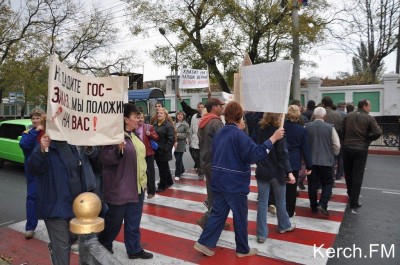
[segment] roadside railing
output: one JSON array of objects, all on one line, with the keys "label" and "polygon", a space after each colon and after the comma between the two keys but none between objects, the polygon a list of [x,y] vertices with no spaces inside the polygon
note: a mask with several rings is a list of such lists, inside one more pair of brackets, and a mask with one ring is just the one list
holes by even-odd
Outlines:
[{"label": "roadside railing", "polygon": [[400,140],[400,123],[381,123],[377,122],[382,130],[382,136],[378,139],[372,142],[370,146],[387,147],[397,147],[400,151],[400,144],[399,146]]}]

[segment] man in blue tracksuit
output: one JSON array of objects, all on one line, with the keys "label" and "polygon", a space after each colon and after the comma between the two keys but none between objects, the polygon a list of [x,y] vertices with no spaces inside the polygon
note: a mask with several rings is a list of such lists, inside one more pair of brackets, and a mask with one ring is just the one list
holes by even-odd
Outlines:
[{"label": "man in blue tracksuit", "polygon": [[208,248],[215,247],[223,229],[230,210],[233,212],[237,257],[244,257],[257,254],[258,250],[254,248],[250,249],[248,244],[247,221],[248,214],[247,197],[249,190],[251,171],[250,164],[266,158],[269,151],[273,149],[273,144],[284,136],[284,129],[278,129],[271,138],[257,146],[252,139],[244,132],[243,110],[239,103],[233,101],[228,103],[225,109],[225,115],[226,125],[215,134],[213,142],[212,167],[211,175],[212,173],[211,189],[214,195],[214,199],[210,216],[202,233],[198,241],[193,247],[200,252],[208,256],[212,256],[216,253]]},{"label": "man in blue tracksuit", "polygon": [[26,211],[26,216],[27,220],[25,228],[25,239],[31,239],[33,236],[38,223],[38,219],[36,213],[36,185],[35,176],[29,173],[27,169],[27,162],[31,155],[35,147],[39,145],[40,139],[44,132],[44,126],[45,125],[41,124],[42,116],[45,114],[43,110],[38,108],[36,108],[31,111],[30,116],[32,123],[33,127],[23,132],[22,137],[19,144],[24,153],[25,159],[24,168],[25,166],[25,173],[27,184]]}]

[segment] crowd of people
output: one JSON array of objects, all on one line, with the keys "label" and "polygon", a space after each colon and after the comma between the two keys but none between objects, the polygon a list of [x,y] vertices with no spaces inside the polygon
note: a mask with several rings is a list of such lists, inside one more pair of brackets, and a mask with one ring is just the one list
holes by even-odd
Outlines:
[{"label": "crowd of people", "polygon": [[[311,213],[329,216],[329,203],[335,181],[345,177],[350,208],[355,210],[361,206],[359,200],[369,144],[381,136],[382,132],[373,117],[369,115],[371,104],[365,98],[358,103],[356,112],[353,105],[339,102],[336,107],[330,97],[324,97],[318,105],[311,99],[304,111],[299,101],[292,101],[284,120],[281,114],[245,112],[235,100],[226,104],[217,98],[209,98],[205,104],[199,103],[194,110],[177,94],[183,110],[176,113],[175,122],[159,101],[155,106],[156,114],[146,123],[144,114],[132,103],[124,104],[123,122],[124,126],[124,139],[120,144],[104,146],[75,146],[63,141],[51,140],[45,131],[45,115],[43,110],[35,109],[31,112],[33,128],[23,133],[20,145],[24,152],[27,187],[26,209],[27,217],[25,237],[29,239],[33,237],[39,218],[44,220],[50,239],[49,247],[53,264],[69,264],[71,246],[77,238],[69,232],[69,222],[74,216],[72,205],[74,198],[82,192],[94,192],[101,198],[103,205],[101,215],[105,221],[105,229],[98,236],[100,243],[113,254],[113,243],[124,223],[124,240],[128,259],[151,259],[154,255],[144,250],[141,244],[140,226],[145,194],[148,200],[180,181],[185,172],[183,158],[187,144],[200,182],[206,179],[207,199],[204,203],[208,209],[197,223],[204,230],[193,248],[208,256],[212,256],[216,253],[210,249],[215,247],[223,229],[231,229],[226,217],[232,210],[237,256],[244,257],[258,254],[258,250],[248,246],[247,219],[248,212],[247,203],[251,173],[251,164],[257,164],[256,177],[258,189],[257,230],[257,242],[261,244],[268,238],[267,213],[272,205],[278,221],[278,234],[294,231],[296,226],[290,218],[295,215],[298,187],[303,190],[305,177],[308,182],[308,193]],[[169,163],[175,155],[175,177],[173,179]],[[159,170],[159,181],[156,185],[154,160]],[[317,192],[321,188],[321,197],[317,200]]]}]

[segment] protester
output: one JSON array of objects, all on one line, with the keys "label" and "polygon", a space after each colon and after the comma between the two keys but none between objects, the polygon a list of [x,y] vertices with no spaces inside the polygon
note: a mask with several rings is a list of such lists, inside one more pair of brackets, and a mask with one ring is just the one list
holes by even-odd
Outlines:
[{"label": "protester", "polygon": [[[149,124],[153,124],[158,120],[157,115],[158,111],[163,109],[164,107],[162,103],[161,102],[157,102],[155,105],[155,108],[156,114],[151,117]],[[172,124],[174,124],[174,122],[171,116],[168,115],[167,117],[167,121],[171,123]]]},{"label": "protester", "polygon": [[189,106],[181,97],[179,93],[176,94],[176,95],[178,99],[179,100],[183,111],[186,115],[186,119],[190,127],[191,125],[191,121],[193,116],[195,115],[202,114],[203,110],[205,107],[203,103],[201,102],[200,101],[197,105],[197,109],[194,109]]},{"label": "protester", "polygon": [[302,160],[306,161],[305,162],[306,166],[305,174],[307,175],[311,174],[312,165],[311,152],[309,145],[308,139],[308,135],[306,129],[298,123],[301,114],[298,106],[294,105],[290,105],[288,108],[288,112],[284,126],[290,163],[296,181],[294,184],[286,183],[286,207],[289,217],[294,216],[295,212],[297,192],[297,183],[299,179],[299,172],[302,166]]},{"label": "protester", "polygon": [[[278,223],[278,233],[283,233],[292,231],[295,229],[295,225],[290,222],[288,214],[286,210],[286,178],[289,184],[295,184],[295,179],[292,173],[292,169],[290,165],[288,152],[285,138],[275,142],[273,150],[271,150],[266,158],[257,162],[257,166],[255,176],[257,181],[258,191],[257,225],[257,243],[264,243],[268,237],[267,214],[267,207],[269,199],[270,188],[272,186],[274,193],[276,212]],[[260,122],[260,128],[256,131],[257,139],[257,143],[261,144],[268,140],[279,128],[281,120],[281,114],[273,113],[264,113],[263,117]]]},{"label": "protester", "polygon": [[159,137],[158,142],[158,148],[155,153],[155,158],[159,171],[160,181],[157,188],[156,192],[162,192],[169,187],[173,185],[173,181],[169,165],[169,161],[172,160],[172,149],[174,145],[175,139],[175,133],[173,123],[168,122],[168,111],[164,108],[157,111],[157,121],[153,125],[155,131]]},{"label": "protester", "polygon": [[315,101],[313,100],[309,100],[307,103],[307,107],[306,112],[305,110],[302,114],[308,118],[308,120],[311,120],[312,115],[314,110],[316,107]]},{"label": "protester", "polygon": [[147,176],[147,198],[150,199],[154,197],[156,189],[155,186],[155,175],[154,158],[155,152],[152,148],[150,144],[150,140],[158,141],[159,137],[155,131],[153,126],[144,122],[144,114],[140,113],[138,121],[138,127],[135,131],[145,146],[146,150],[146,157],[145,157],[147,168],[146,172]]},{"label": "protester", "polygon": [[64,141],[60,141],[50,140],[49,136],[45,134],[40,138],[40,144],[33,151],[28,161],[28,171],[36,177],[37,191],[36,208],[36,212],[39,219],[43,219],[48,233],[50,242],[48,246],[50,251],[52,264],[63,265],[70,265],[70,254],[72,241],[69,229],[69,222],[74,216],[72,205],[76,196],[85,191],[82,184],[83,173],[81,160],[76,146],[70,145]]},{"label": "protester", "polygon": [[202,111],[197,114],[192,116],[189,131],[189,150],[193,160],[195,161],[194,167],[198,174],[199,180],[203,181],[204,179],[204,173],[201,171],[200,166],[200,151],[199,146],[198,129],[199,123],[205,110],[203,105]]},{"label": "protester", "polygon": [[113,254],[113,242],[120,231],[123,223],[124,225],[124,240],[127,253],[129,259],[151,259],[153,254],[146,252],[142,247],[140,243],[141,238],[140,229],[140,224],[142,215],[144,195],[147,182],[145,157],[146,153],[145,146],[135,134],[138,124],[138,120],[140,113],[136,106],[130,102],[124,105],[124,140],[121,144],[104,146],[101,157],[104,166],[103,170],[104,186],[104,198],[108,206],[108,210],[105,216],[105,229],[99,234],[99,242],[109,251]]},{"label": "protester", "polygon": [[[337,133],[332,124],[324,122],[327,111],[322,107],[317,107],[314,111],[315,120],[307,125],[306,128],[309,138],[313,165],[311,175],[308,176],[308,191],[311,209],[313,213],[317,213],[319,207],[322,214],[329,217],[328,204],[332,194],[333,182],[333,167],[335,160],[334,156],[338,154],[340,149],[340,141]],[[317,195],[318,183],[322,185],[322,190],[319,203],[317,201]]]},{"label": "protester", "polygon": [[32,122],[33,127],[23,132],[22,137],[19,144],[23,151],[25,159],[24,158],[25,163],[24,164],[26,181],[27,185],[26,210],[26,219],[27,217],[25,228],[25,238],[30,239],[34,236],[34,232],[37,226],[38,222],[36,211],[36,183],[35,176],[29,173],[27,163],[33,151],[40,143],[40,139],[45,132],[44,128],[44,124],[42,122],[42,117],[46,114],[43,110],[38,108],[34,108],[30,114],[30,118]]},{"label": "protester", "polygon": [[[326,109],[326,114],[324,118],[325,123],[328,123],[333,125],[336,131],[337,132],[338,132],[342,118],[340,114],[332,109],[334,105],[332,100],[331,97],[327,96],[326,96],[322,98],[321,102],[321,106]],[[313,115],[311,119],[311,121],[314,121],[315,117],[315,115]]]},{"label": "protester", "polygon": [[187,139],[189,135],[189,126],[185,120],[185,112],[181,111],[177,113],[176,117],[175,128],[177,135],[177,144],[174,152],[175,160],[175,179],[176,181],[180,180],[181,175],[185,172],[185,170],[182,159],[183,159],[183,155],[186,150],[186,145]]},{"label": "protester", "polygon": [[305,124],[310,122],[310,120],[307,116],[303,114],[303,107],[300,101],[301,100],[294,99],[296,100],[292,100],[291,105],[297,105],[299,107],[301,115],[299,119],[299,121],[300,125],[304,126]]},{"label": "protester", "polygon": [[355,108],[354,109],[354,105],[351,101],[351,103],[347,103],[346,108],[347,113],[353,112]]},{"label": "protester", "polygon": [[369,114],[371,110],[371,104],[368,99],[363,99],[358,102],[358,111],[349,113],[344,119],[341,124],[340,133],[343,143],[343,154],[345,177],[347,189],[347,193],[350,199],[350,208],[355,209],[361,207],[359,199],[368,153],[368,149],[371,142],[378,139],[383,134],[374,117],[370,116]]},{"label": "protester", "polygon": [[[221,119],[221,115],[223,115],[223,105],[226,104],[215,98],[210,98],[206,103],[206,108],[207,112],[202,118],[199,124],[199,130],[198,135],[199,139],[200,159],[200,170],[204,173],[206,178],[207,198],[206,204],[207,208],[207,212],[202,216],[202,218],[196,221],[200,227],[204,228],[208,218],[211,212],[211,208],[213,204],[213,194],[211,190],[211,183],[212,179],[211,174],[211,169],[213,146],[213,140],[214,136],[224,125]],[[226,224],[226,229],[229,229],[229,224]]]},{"label": "protester", "polygon": [[[233,211],[234,227],[236,242],[236,253],[237,257],[243,257],[255,255],[259,251],[255,248],[250,248],[248,244],[247,219],[248,212],[247,197],[249,190],[251,171],[250,164],[266,158],[269,151],[273,149],[273,144],[284,136],[284,129],[279,129],[270,138],[260,145],[256,145],[245,133],[243,130],[245,126],[243,119],[243,111],[239,103],[232,101],[227,104],[225,111],[225,115],[226,125],[215,134],[213,139],[212,172],[211,189],[215,196],[212,207],[212,211],[208,221],[199,239],[194,246],[196,250],[208,256],[212,256],[216,253],[208,248],[215,247],[223,228],[230,210]],[[213,104],[221,104],[216,99]]]}]

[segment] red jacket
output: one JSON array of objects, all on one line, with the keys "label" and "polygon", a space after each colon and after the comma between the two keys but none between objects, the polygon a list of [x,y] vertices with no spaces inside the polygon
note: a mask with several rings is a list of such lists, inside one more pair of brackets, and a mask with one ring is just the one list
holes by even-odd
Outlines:
[{"label": "red jacket", "polygon": [[[153,141],[158,141],[159,137],[155,131],[153,126],[148,124],[143,124],[143,142],[145,146],[146,150],[146,157],[148,156],[152,156],[156,153],[155,152],[151,147],[150,143],[150,139],[155,140]],[[150,135],[148,136],[146,135],[146,131],[150,131]]]}]

